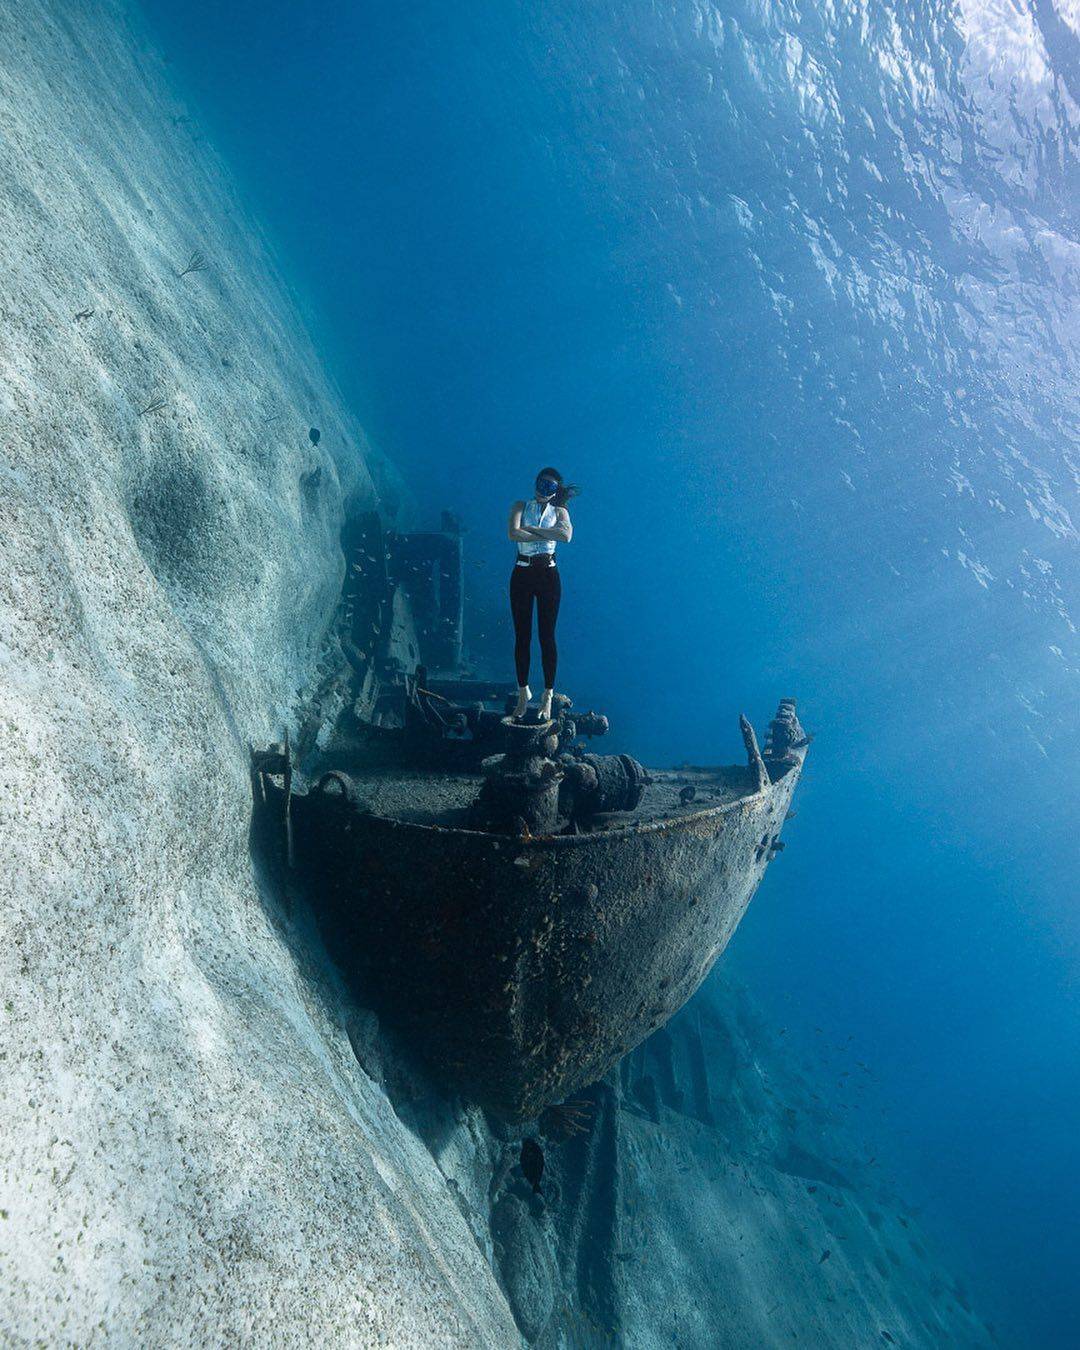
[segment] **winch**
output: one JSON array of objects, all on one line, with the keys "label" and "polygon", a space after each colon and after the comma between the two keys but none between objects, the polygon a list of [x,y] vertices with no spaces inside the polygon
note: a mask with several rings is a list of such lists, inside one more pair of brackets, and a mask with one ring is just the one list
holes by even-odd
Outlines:
[{"label": "winch", "polygon": [[575,822],[585,822],[601,813],[634,811],[640,803],[646,787],[651,780],[643,766],[635,759],[625,754],[606,756],[583,754],[576,757],[564,756],[559,760],[563,768],[563,778],[559,793],[560,812]]},{"label": "winch", "polygon": [[480,765],[486,779],[469,813],[469,828],[502,833],[550,834],[558,831],[561,817],[572,829],[605,813],[633,811],[639,804],[650,778],[640,762],[627,755],[604,756],[581,753],[559,753],[563,728],[557,720],[526,724],[507,716],[502,720],[505,752],[488,758]]}]

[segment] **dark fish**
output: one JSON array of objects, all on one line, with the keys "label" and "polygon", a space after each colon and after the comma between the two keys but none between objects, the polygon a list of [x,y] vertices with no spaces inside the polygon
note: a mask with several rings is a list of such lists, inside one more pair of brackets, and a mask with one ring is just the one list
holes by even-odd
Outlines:
[{"label": "dark fish", "polygon": [[821,1255],[819,1259],[819,1264],[823,1264],[825,1262],[830,1258],[831,1254],[831,1249],[825,1249]]},{"label": "dark fish", "polygon": [[891,1344],[895,1343],[894,1339],[887,1330],[881,1330],[880,1334],[883,1340]]},{"label": "dark fish", "polygon": [[528,1138],[523,1141],[520,1156],[520,1164],[525,1177],[532,1187],[534,1194],[540,1194],[540,1182],[543,1174],[545,1163],[543,1151],[534,1139]]},{"label": "dark fish", "polygon": [[321,437],[321,433],[319,429],[315,427],[311,427],[309,430],[309,438],[312,444],[317,445]]},{"label": "dark fish", "polygon": [[679,793],[679,799],[682,804],[687,804],[695,798],[696,794],[696,788],[692,785],[687,785],[682,788]]}]

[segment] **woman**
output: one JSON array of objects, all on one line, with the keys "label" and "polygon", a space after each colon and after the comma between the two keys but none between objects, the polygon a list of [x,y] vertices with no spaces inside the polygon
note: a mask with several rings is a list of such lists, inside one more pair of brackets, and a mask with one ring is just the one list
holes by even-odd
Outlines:
[{"label": "woman", "polygon": [[561,583],[554,556],[557,542],[570,542],[573,527],[565,503],[579,491],[574,485],[567,485],[556,468],[546,467],[537,474],[534,498],[515,501],[510,508],[508,537],[517,544],[518,554],[510,579],[510,601],[515,633],[515,659],[518,695],[513,717],[524,717],[531,695],[528,681],[531,647],[533,601],[535,597],[545,689],[539,707],[539,719],[543,721],[550,719],[557,660],[555,628],[561,596]]}]

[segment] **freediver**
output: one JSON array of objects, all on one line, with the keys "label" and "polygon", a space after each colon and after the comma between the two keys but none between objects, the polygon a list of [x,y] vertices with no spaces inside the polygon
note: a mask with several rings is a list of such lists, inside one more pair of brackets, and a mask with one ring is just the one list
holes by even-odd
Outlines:
[{"label": "freediver", "polygon": [[552,467],[545,467],[537,474],[533,498],[513,502],[509,514],[508,537],[517,544],[517,556],[510,579],[510,603],[515,635],[515,662],[518,691],[513,718],[523,718],[531,697],[528,681],[531,650],[533,601],[535,597],[545,689],[538,709],[540,721],[550,720],[557,662],[555,630],[561,595],[561,582],[554,556],[557,543],[569,543],[573,533],[567,503],[579,491],[575,485],[565,483],[562,474]]}]

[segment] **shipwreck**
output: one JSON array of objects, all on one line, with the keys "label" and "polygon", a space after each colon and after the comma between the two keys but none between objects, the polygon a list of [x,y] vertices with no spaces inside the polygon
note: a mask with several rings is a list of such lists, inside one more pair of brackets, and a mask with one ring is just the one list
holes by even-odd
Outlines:
[{"label": "shipwreck", "polygon": [[[745,716],[740,720],[747,761],[738,765],[647,769],[629,754],[599,755],[586,745],[609,731],[606,717],[575,711],[569,698],[557,695],[551,721],[514,721],[508,714],[512,689],[461,673],[459,534],[448,528],[397,549],[407,559],[421,551],[424,586],[449,569],[450,605],[427,596],[440,644],[457,666],[438,676],[386,659],[373,687],[370,661],[352,662],[356,675],[331,736],[295,750],[287,741],[251,753],[257,816],[271,824],[283,869],[308,896],[331,954],[360,996],[401,1033],[446,1087],[508,1119],[525,1120],[590,1083],[669,1019],[694,993],[728,943],[770,863],[784,846],[781,836],[808,746],[792,699],[782,699],[762,748]],[[355,602],[343,610],[344,643],[356,645]],[[394,586],[384,572],[386,615],[392,611]],[[364,537],[365,558],[378,558]]]}]

